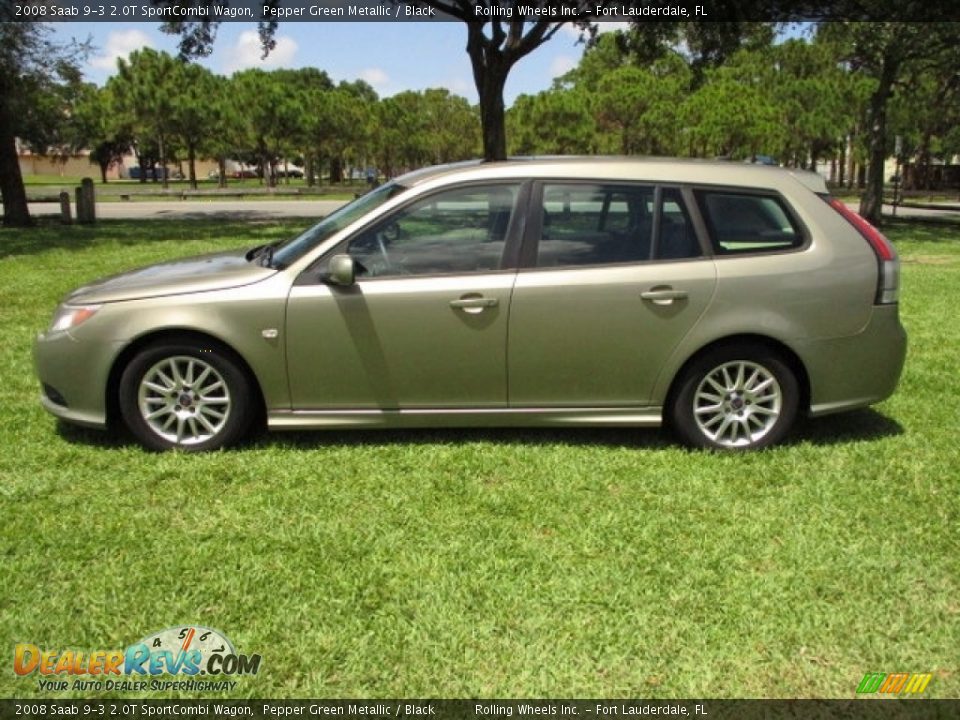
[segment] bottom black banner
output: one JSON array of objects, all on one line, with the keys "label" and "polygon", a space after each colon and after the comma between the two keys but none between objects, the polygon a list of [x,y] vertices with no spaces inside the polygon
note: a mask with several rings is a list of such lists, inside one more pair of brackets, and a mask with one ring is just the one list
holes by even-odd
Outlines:
[{"label": "bottom black banner", "polygon": [[491,720],[503,718],[527,718],[555,720],[640,720],[657,717],[686,717],[707,720],[776,720],[783,718],[890,720],[903,718],[921,720],[960,717],[960,700],[881,699],[847,700],[600,700],[420,700],[416,699],[368,700],[101,700],[0,700],[0,720],[55,718],[101,719],[110,718],[253,718],[275,720],[342,717],[360,720],[385,720],[389,718],[435,718],[443,720]]}]

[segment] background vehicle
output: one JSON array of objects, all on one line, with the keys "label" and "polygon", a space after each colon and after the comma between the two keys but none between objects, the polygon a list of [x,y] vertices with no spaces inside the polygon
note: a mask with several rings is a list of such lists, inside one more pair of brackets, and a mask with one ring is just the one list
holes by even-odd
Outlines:
[{"label": "background vehicle", "polygon": [[283,166],[278,166],[276,173],[276,177],[281,178],[285,178],[302,179],[304,176],[304,172],[301,168],[291,165],[286,168],[285,170]]},{"label": "background vehicle", "polygon": [[899,263],[892,247],[880,233],[826,193],[817,175],[749,164],[572,158],[438,167],[413,173],[369,192],[287,243],[157,265],[90,284],[70,294],[34,348],[45,408],[65,420],[101,427],[122,421],[146,447],[204,450],[234,443],[265,418],[268,428],[413,427],[448,425],[669,425],[689,445],[723,449],[758,449],[782,440],[800,413],[816,416],[879,402],[894,391],[904,362],[906,338],[898,316]]}]

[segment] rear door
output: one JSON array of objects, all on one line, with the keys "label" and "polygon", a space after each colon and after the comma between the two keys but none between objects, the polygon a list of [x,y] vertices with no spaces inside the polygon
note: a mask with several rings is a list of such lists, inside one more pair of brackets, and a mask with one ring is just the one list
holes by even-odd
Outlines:
[{"label": "rear door", "polygon": [[715,265],[702,245],[687,208],[689,196],[678,188],[660,188],[652,185],[595,182],[583,183],[546,181],[535,186],[521,264],[513,292],[508,338],[509,396],[510,407],[604,407],[649,405],[658,373],[666,359],[703,314],[712,297],[716,283]]}]

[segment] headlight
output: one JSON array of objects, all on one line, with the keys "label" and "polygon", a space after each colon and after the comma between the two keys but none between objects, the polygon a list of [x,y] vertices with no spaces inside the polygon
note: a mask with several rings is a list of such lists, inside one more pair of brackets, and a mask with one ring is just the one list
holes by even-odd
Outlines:
[{"label": "headlight", "polygon": [[82,306],[60,305],[54,315],[50,328],[50,332],[56,332],[69,330],[74,328],[81,324],[91,317],[100,309],[101,305],[86,305]]}]

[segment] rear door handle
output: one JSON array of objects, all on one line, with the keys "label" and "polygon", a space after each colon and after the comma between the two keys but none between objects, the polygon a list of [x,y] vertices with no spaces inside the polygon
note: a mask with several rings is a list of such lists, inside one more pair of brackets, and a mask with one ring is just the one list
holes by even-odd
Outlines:
[{"label": "rear door handle", "polygon": [[476,313],[480,312],[486,308],[496,307],[500,301],[496,298],[478,297],[468,297],[450,301],[450,307],[457,309],[461,309],[467,312]]},{"label": "rear door handle", "polygon": [[659,305],[669,305],[675,300],[684,299],[688,297],[687,291],[675,289],[669,287],[655,288],[641,293],[640,298],[647,300]]}]

